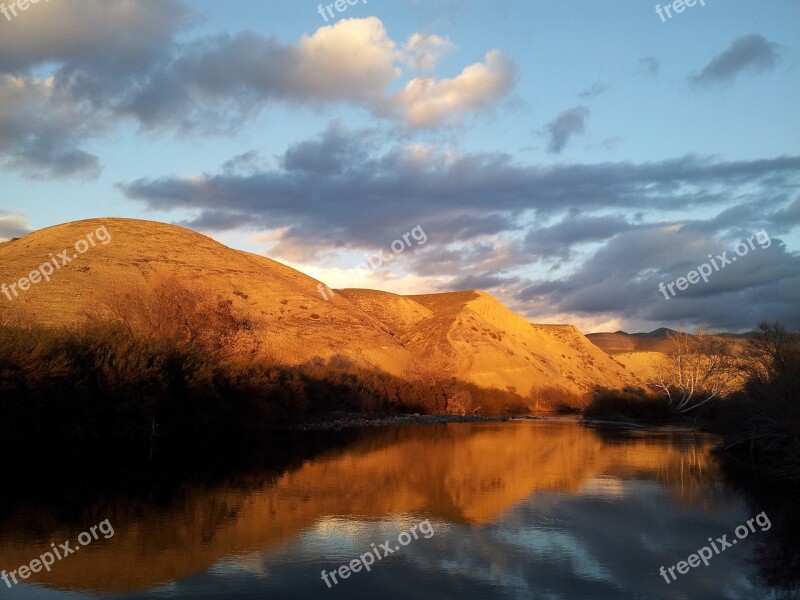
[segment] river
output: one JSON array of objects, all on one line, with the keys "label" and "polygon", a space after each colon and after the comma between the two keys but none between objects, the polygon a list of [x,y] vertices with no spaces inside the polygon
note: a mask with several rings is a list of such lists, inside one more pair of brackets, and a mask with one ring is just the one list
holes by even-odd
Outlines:
[{"label": "river", "polygon": [[[53,448],[14,460],[19,475],[6,477],[0,502],[0,565],[8,572],[17,570],[18,585],[0,583],[0,598],[47,600],[96,598],[133,599],[459,599],[753,599],[786,597],[767,585],[779,517],[726,480],[714,456],[712,437],[685,430],[630,430],[591,428],[572,422],[514,421],[503,423],[411,425],[330,432],[302,432],[234,446],[210,441],[143,453],[101,450],[89,453]],[[76,550],[25,580],[19,579],[19,568],[69,539]],[[681,574],[674,566],[723,535],[738,541]],[[735,531],[744,524],[746,535],[738,540]],[[79,536],[95,525],[95,537]]]}]

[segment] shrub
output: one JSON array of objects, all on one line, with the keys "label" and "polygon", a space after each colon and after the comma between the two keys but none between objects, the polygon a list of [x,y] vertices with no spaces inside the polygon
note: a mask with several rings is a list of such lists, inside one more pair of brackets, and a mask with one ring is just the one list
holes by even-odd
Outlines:
[{"label": "shrub", "polygon": [[575,393],[556,386],[534,387],[530,394],[530,403],[534,411],[555,412],[561,414],[573,414],[580,413],[587,404],[587,395]]},{"label": "shrub", "polygon": [[751,467],[760,478],[790,481],[800,484],[800,336],[787,332],[780,324],[763,322],[759,326],[759,332],[749,345],[750,361],[745,365],[746,380],[743,392],[734,395],[726,409],[711,423],[710,428],[724,437],[724,447],[730,456]]},{"label": "shrub", "polygon": [[642,389],[627,388],[623,390],[611,390],[604,388],[597,388],[594,392],[591,400],[583,412],[583,416],[588,419],[616,421],[631,421],[657,424],[669,422],[680,418],[676,410],[670,407],[664,398],[648,393]]}]

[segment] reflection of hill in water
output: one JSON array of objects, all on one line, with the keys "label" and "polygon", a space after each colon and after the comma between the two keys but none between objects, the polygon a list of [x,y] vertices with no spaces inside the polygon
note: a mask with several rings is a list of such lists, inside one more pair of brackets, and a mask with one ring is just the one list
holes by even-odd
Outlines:
[{"label": "reflection of hill in water", "polygon": [[683,435],[605,440],[593,431],[574,424],[519,423],[390,428],[369,432],[343,450],[325,453],[275,476],[259,473],[227,478],[212,485],[182,484],[169,503],[109,495],[87,505],[76,526],[58,526],[55,514],[39,510],[26,513],[18,509],[3,519],[2,568],[12,570],[45,552],[50,542],[76,538],[82,530],[108,517],[117,533],[110,541],[102,540],[57,564],[52,573],[29,580],[64,589],[87,589],[110,593],[141,590],[204,571],[226,555],[269,549],[296,536],[324,517],[337,516],[376,520],[402,513],[479,526],[494,522],[515,505],[539,490],[577,494],[600,475],[654,479],[664,482],[683,500],[694,503],[705,497],[701,490],[708,479],[710,441]]}]

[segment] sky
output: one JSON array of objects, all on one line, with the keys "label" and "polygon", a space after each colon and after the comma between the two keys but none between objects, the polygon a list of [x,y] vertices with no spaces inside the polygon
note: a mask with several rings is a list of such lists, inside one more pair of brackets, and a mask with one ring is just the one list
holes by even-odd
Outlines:
[{"label": "sky", "polygon": [[691,6],[628,0],[352,0],[329,4],[300,0],[42,0],[34,5],[6,0],[0,7],[0,241],[64,222],[97,217],[129,217],[173,223],[199,231],[232,247],[269,256],[336,287],[368,287],[405,295],[481,288],[536,323],[573,323],[585,332],[705,326],[733,332],[752,330],[761,319],[776,320],[800,331],[800,4],[795,0],[698,0]]}]

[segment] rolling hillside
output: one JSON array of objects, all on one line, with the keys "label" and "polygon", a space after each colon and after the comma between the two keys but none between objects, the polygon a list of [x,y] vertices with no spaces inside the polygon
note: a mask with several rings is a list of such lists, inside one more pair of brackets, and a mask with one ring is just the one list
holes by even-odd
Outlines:
[{"label": "rolling hillside", "polygon": [[[585,391],[597,384],[614,387],[636,382],[634,377],[572,326],[534,325],[482,291],[469,291],[405,297],[372,290],[341,290],[325,301],[318,291],[318,281],[268,258],[232,249],[196,232],[163,223],[125,219],[95,219],[51,227],[0,245],[0,283],[14,283],[65,249],[76,258],[11,301],[0,295],[0,309],[7,315],[50,326],[69,325],[81,323],[99,302],[115,292],[136,289],[146,293],[166,279],[214,298],[230,300],[235,310],[251,316],[264,355],[289,365],[332,360],[407,377],[457,378],[488,387],[512,389],[525,396],[535,387],[558,386],[571,391]],[[88,248],[83,254],[74,253],[75,243],[103,227],[108,232],[111,241]]]}]

